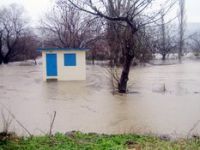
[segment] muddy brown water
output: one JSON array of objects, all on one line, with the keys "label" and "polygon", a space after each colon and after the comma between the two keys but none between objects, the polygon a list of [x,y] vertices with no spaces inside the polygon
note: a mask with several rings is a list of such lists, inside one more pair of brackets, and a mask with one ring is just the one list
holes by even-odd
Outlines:
[{"label": "muddy brown water", "polygon": [[[199,122],[200,118],[200,61],[189,60],[180,64],[155,66],[149,65],[145,67],[138,67],[132,68],[130,75],[129,89],[130,93],[126,95],[112,95],[105,68],[100,66],[87,66],[87,81],[55,82],[42,82],[42,69],[41,65],[35,66],[24,66],[13,64],[0,66],[0,108],[4,116],[8,116],[5,107],[11,111],[15,115],[16,119],[22,123],[32,134],[38,135],[48,132],[50,125],[50,121],[54,111],[58,112],[57,113],[53,129],[54,132],[65,132],[75,130],[86,132],[92,132],[113,134],[120,133],[149,133],[182,137],[188,135],[191,131],[191,134],[196,133],[200,134],[200,126]],[[26,135],[26,132],[13,120],[9,130],[14,131],[21,135]],[[3,129],[3,118],[1,114],[0,121],[1,119],[0,129]]]}]

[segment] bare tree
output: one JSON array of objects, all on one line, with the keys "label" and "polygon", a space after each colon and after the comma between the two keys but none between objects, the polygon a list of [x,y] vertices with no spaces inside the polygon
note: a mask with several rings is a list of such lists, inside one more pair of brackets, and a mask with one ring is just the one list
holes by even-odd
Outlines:
[{"label": "bare tree", "polygon": [[88,45],[87,43],[87,47],[91,49],[90,50],[87,54],[87,58],[92,61],[93,66],[95,64],[95,60],[109,60],[110,52],[108,44],[106,40],[104,39],[100,39],[96,38],[98,39],[94,41],[89,43]]},{"label": "bare tree", "polygon": [[[3,25],[3,21],[4,20],[0,19],[0,66],[3,62],[3,32],[4,28]],[[0,12],[0,16],[1,16],[3,12],[1,9]]]},{"label": "bare tree", "polygon": [[[123,26],[125,30],[124,31],[124,40],[122,41],[124,46],[121,53],[124,60],[123,63],[123,68],[118,87],[118,91],[121,93],[126,93],[127,89],[127,85],[130,68],[134,57],[135,57],[135,39],[137,39],[137,32],[146,25],[156,21],[159,19],[158,16],[161,12],[159,11],[153,13],[149,12],[153,3],[154,3],[154,0],[134,0],[136,1],[128,0],[88,0],[90,1],[82,0],[83,1],[77,0],[68,0],[71,4],[80,10],[101,18],[103,18],[110,21],[115,22],[119,25]],[[167,2],[166,1],[166,6],[168,7],[164,13],[165,14],[168,12],[172,5]],[[66,3],[66,0],[60,0],[64,3]],[[111,16],[110,9],[112,9],[112,14]]]},{"label": "bare tree", "polygon": [[171,52],[173,52],[177,46],[177,43],[175,39],[175,35],[173,35],[173,33],[172,26],[167,22],[166,24],[165,20],[164,16],[165,17],[161,12],[161,24],[157,26],[159,27],[157,31],[157,39],[153,42],[155,42],[154,46],[155,44],[156,51],[154,52],[159,53],[162,55],[162,60],[165,60],[167,55]]},{"label": "bare tree", "polygon": [[3,55],[2,51],[3,43],[3,30],[0,30],[0,66],[2,64],[3,60]]},{"label": "bare tree", "polygon": [[134,51],[135,55],[135,60],[134,65],[137,65],[137,63],[145,63],[152,59],[153,57],[154,45],[153,46],[154,42],[155,30],[151,30],[154,29],[150,26],[146,26],[146,27],[139,29],[141,30],[137,32],[135,40],[135,48],[134,46],[135,52]]},{"label": "bare tree", "polygon": [[50,13],[46,14],[46,18],[41,21],[42,23],[41,30],[44,36],[44,46],[53,47],[61,47],[59,48],[68,47],[74,48],[81,47],[85,47],[90,41],[94,40],[95,36],[96,36],[95,32],[97,32],[97,27],[93,26],[95,20],[94,17],[93,17],[86,15],[81,15],[79,10],[75,9],[75,7],[71,5],[67,5],[62,3],[57,2],[55,7],[52,9]]},{"label": "bare tree", "polygon": [[29,59],[34,60],[35,65],[37,65],[37,61],[35,60],[39,57],[38,56],[42,55],[37,51],[37,47],[38,48],[40,44],[38,43],[40,43],[38,38],[34,33],[32,34],[28,34],[28,35],[23,38],[25,38],[24,40],[24,44],[25,44],[24,48],[26,59],[27,60]]},{"label": "bare tree", "polygon": [[165,60],[166,59],[166,55],[169,51],[166,46],[167,46],[166,39],[166,30],[165,25],[164,16],[165,15],[161,14],[162,25],[161,26],[162,40],[161,45],[162,47],[160,51],[161,51],[162,56],[162,60]]},{"label": "bare tree", "polygon": [[3,63],[7,64],[8,63],[12,61],[18,61],[30,59],[36,60],[36,56],[37,58],[38,54],[36,51],[39,41],[37,40],[37,36],[33,33],[33,29],[28,26],[28,21],[27,19],[24,15],[24,11],[22,7],[18,5],[14,4],[12,4],[9,6],[1,9],[0,12],[0,64]]},{"label": "bare tree", "polygon": [[37,48],[39,47],[39,40],[37,36],[32,32],[27,30],[23,35],[24,36],[20,36],[17,43],[15,47],[15,51],[12,53],[10,61],[14,61],[29,60],[29,59],[34,60],[36,66],[36,63],[37,65],[36,58],[40,55],[39,52],[37,52]]},{"label": "bare tree", "polygon": [[195,56],[200,56],[200,33],[196,33],[192,35],[191,34],[189,44],[191,49],[194,53]]},{"label": "bare tree", "polygon": [[179,18],[179,46],[178,57],[180,61],[183,54],[184,42],[184,37],[185,21],[185,0],[179,0],[179,7],[180,11]]},{"label": "bare tree", "polygon": [[[110,66],[113,67],[115,65],[119,66],[122,58],[122,43],[121,41],[123,40],[122,35],[125,28],[118,23],[114,21],[108,20],[107,21],[106,33],[107,35],[107,41],[110,48]],[[108,1],[107,12],[108,10],[108,16],[113,17],[115,17],[120,14],[121,9],[120,6],[116,7],[113,6],[114,3],[110,1]]]},{"label": "bare tree", "polygon": [[26,28],[26,22],[24,18],[23,17],[23,8],[15,4],[13,4],[8,7],[1,10],[0,22],[0,26],[2,27],[1,37],[1,41],[2,43],[2,40],[5,45],[6,49],[3,50],[1,46],[1,54],[2,60],[6,65],[10,60],[11,56],[15,51],[16,50],[15,47],[20,37],[23,33]]}]

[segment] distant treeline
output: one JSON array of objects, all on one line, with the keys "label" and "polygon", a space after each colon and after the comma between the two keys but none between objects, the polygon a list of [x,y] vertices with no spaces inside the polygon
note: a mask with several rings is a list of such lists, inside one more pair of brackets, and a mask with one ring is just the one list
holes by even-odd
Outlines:
[{"label": "distant treeline", "polygon": [[[128,51],[140,62],[147,62],[153,58],[153,54],[158,53],[162,55],[162,60],[166,59],[167,54],[172,53],[179,53],[180,41],[178,27],[172,25],[175,23],[165,22],[165,10],[161,11],[158,16],[160,17],[159,21],[150,25],[149,24],[138,27],[136,34],[132,34],[132,29],[124,23],[127,23],[124,21],[114,21],[107,19],[103,16],[84,12],[72,3],[67,2],[64,0],[58,0],[54,7],[41,19],[41,24],[35,29],[31,28],[30,24],[25,16],[25,12],[21,6],[14,4],[6,7],[0,8],[0,64],[4,63],[6,64],[13,61],[21,61],[29,59],[35,60],[40,54],[35,50],[39,47],[74,48],[91,48],[87,55],[87,59],[94,61],[95,60],[110,60],[110,63],[114,65],[123,65],[126,58],[127,49],[134,49],[134,51]],[[182,50],[190,50],[194,51],[196,56],[199,55],[200,43],[200,34],[196,34],[184,39]],[[122,8],[113,8],[112,4],[110,4],[107,11],[106,15],[117,18],[117,14],[121,14]],[[142,19],[137,21],[135,26],[139,26]]]}]

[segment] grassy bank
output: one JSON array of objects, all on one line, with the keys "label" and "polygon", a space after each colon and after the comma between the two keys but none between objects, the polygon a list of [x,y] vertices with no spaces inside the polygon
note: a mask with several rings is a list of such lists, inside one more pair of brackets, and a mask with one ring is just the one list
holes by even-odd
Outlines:
[{"label": "grassy bank", "polygon": [[130,134],[124,135],[107,135],[89,134],[85,134],[78,132],[73,132],[66,135],[58,133],[51,137],[46,136],[26,138],[20,138],[16,136],[12,135],[6,136],[0,136],[0,150],[124,150],[128,149],[135,150],[172,150],[200,150],[200,139],[196,138],[188,140],[182,140],[176,141],[162,140],[159,138],[151,136],[142,136]]}]

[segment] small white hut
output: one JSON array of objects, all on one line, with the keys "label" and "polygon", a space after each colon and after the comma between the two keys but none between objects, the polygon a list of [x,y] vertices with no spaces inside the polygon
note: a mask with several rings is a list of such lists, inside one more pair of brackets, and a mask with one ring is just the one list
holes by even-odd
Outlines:
[{"label": "small white hut", "polygon": [[85,80],[86,78],[86,51],[89,49],[83,49],[59,48],[46,48],[44,49],[40,48],[39,51],[42,51],[43,67],[43,80],[53,79],[60,80],[68,81],[73,80]]}]

